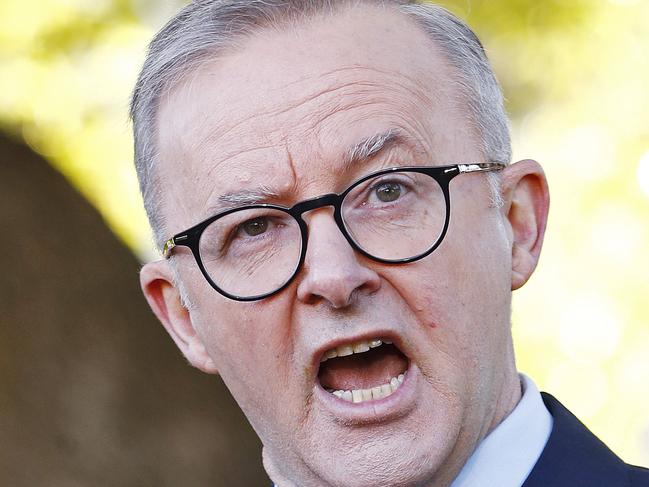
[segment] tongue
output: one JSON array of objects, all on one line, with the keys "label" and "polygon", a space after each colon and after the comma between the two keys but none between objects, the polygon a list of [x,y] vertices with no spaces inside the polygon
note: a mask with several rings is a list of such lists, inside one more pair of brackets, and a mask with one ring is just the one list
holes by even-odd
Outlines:
[{"label": "tongue", "polygon": [[367,389],[389,383],[391,378],[396,377],[407,369],[408,363],[404,355],[395,347],[391,345],[383,345],[366,352],[327,360],[320,365],[319,378],[321,384],[325,389],[342,390]]}]

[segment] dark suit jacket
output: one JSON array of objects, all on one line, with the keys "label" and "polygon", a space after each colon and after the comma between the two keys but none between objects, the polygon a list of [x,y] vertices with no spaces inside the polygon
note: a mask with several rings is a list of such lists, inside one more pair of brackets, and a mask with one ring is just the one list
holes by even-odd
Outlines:
[{"label": "dark suit jacket", "polygon": [[522,487],[649,487],[649,469],[627,465],[593,434],[554,397],[546,393],[542,393],[543,400],[554,421],[550,437],[539,459]]}]

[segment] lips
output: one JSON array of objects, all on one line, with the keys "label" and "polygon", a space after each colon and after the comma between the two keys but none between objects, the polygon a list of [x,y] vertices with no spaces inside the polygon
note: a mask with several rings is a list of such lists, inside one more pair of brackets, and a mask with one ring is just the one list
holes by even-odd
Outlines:
[{"label": "lips", "polygon": [[318,374],[319,383],[325,390],[340,400],[355,403],[380,400],[393,394],[403,383],[408,369],[409,363],[408,359],[388,338],[376,338],[343,343],[326,351],[322,356]]}]

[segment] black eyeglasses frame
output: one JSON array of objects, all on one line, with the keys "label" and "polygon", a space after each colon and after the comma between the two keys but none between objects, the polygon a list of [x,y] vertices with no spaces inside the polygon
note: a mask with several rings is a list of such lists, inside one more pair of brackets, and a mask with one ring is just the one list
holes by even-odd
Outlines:
[{"label": "black eyeglasses frame", "polygon": [[[330,193],[296,203],[290,208],[272,204],[255,204],[230,208],[214,215],[184,231],[176,234],[165,242],[163,250],[163,258],[170,258],[173,247],[184,246],[190,249],[204,278],[219,293],[232,300],[246,302],[264,299],[280,292],[291,283],[304,264],[308,242],[308,227],[302,216],[306,212],[333,205],[335,222],[351,247],[362,255],[376,262],[388,264],[405,264],[419,260],[431,254],[442,242],[447,232],[450,222],[450,197],[449,182],[462,173],[486,172],[502,170],[507,164],[500,162],[475,162],[471,163],[437,166],[415,166],[393,167],[370,173],[355,181],[343,193]],[[395,172],[413,172],[427,175],[436,180],[442,190],[446,206],[445,222],[438,238],[426,251],[409,258],[390,260],[376,257],[368,253],[356,243],[345,226],[341,211],[342,203],[349,192],[368,179]],[[253,296],[238,296],[221,289],[212,279],[203,264],[200,254],[199,243],[203,231],[216,220],[237,211],[257,208],[273,209],[287,213],[297,221],[300,229],[302,241],[299,260],[291,276],[277,289],[271,292]]]}]

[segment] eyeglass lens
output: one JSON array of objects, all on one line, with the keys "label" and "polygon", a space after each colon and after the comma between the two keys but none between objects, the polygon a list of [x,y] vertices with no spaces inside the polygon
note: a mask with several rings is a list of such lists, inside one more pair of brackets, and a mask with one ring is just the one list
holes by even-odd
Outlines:
[{"label": "eyeglass lens", "polygon": [[[351,189],[342,202],[341,211],[345,229],[358,246],[370,255],[383,260],[398,260],[412,258],[425,252],[437,242],[444,228],[446,217],[446,204],[443,191],[436,180],[425,174],[404,171],[381,175],[362,182]],[[199,243],[200,257],[206,272],[220,289],[235,296],[248,297],[270,293],[280,288],[293,276],[299,263],[303,245],[300,228],[296,219],[285,211],[267,208],[246,208],[217,219],[204,230]]]},{"label": "eyeglass lens", "polygon": [[240,210],[216,220],[204,230],[199,243],[200,256],[207,273],[217,286],[228,293],[243,297],[265,294],[280,288],[293,274],[300,260],[302,241],[299,224],[289,213],[275,209],[263,208]]},{"label": "eyeglass lens", "polygon": [[357,245],[370,255],[383,260],[398,260],[411,258],[423,253],[436,243],[443,230],[446,217],[446,206],[444,194],[437,181],[428,175],[414,172],[395,172],[373,178],[354,187],[346,196],[342,204],[342,214],[346,229]]}]

